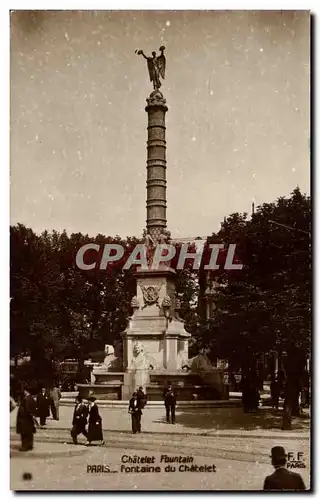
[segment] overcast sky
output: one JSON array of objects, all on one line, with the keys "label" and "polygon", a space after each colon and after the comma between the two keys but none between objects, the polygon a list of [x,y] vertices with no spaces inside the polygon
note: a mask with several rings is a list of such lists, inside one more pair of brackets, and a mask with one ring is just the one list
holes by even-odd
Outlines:
[{"label": "overcast sky", "polygon": [[303,192],[309,193],[309,12],[222,12],[168,12],[44,11],[35,13],[17,12],[12,14],[11,47],[11,223],[21,222],[39,232],[44,229],[95,234],[139,236],[145,226],[147,114],[144,110],[146,98],[153,89],[148,79],[146,62],[134,54],[135,49],[142,49],[149,54],[164,44],[166,48],[167,66],[166,79],[161,89],[168,103],[167,132],[168,229],[177,237],[204,236],[218,229],[223,217],[235,211],[250,211],[253,199],[257,204],[273,201],[280,196],[287,196],[298,184]]}]

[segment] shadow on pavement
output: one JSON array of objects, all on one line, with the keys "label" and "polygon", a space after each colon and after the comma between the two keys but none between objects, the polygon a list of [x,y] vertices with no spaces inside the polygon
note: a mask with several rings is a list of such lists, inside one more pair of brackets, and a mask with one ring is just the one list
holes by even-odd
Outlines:
[{"label": "shadow on pavement", "polygon": [[33,450],[31,450],[24,452],[20,451],[21,444],[15,440],[13,442],[11,439],[10,446],[10,457],[13,458],[15,457],[20,458],[28,457],[29,458],[51,458],[77,456],[82,455],[87,452],[88,448],[86,446],[76,447],[71,443],[53,442],[43,442],[35,441]]},{"label": "shadow on pavement", "polygon": [[[244,413],[243,408],[235,408],[231,409],[225,408],[217,408],[216,410],[212,409],[204,410],[197,414],[194,410],[180,410],[176,412],[176,423],[191,428],[197,428],[209,430],[238,430],[281,429],[283,415],[281,410],[274,410],[270,408],[259,408],[257,413]],[[310,427],[310,420],[307,414],[299,418],[293,418],[292,423],[292,430],[297,431],[308,431]],[[164,414],[163,418],[156,420],[157,423],[166,423],[166,419]]]}]

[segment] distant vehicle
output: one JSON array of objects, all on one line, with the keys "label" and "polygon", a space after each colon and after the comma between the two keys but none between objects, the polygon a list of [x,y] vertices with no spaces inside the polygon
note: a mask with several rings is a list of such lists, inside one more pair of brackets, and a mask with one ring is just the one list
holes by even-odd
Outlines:
[{"label": "distant vehicle", "polygon": [[62,390],[67,392],[76,390],[76,383],[90,383],[90,377],[91,367],[84,365],[80,372],[80,366],[78,361],[74,359],[67,359],[59,364],[59,368]]},{"label": "distant vehicle", "polygon": [[79,366],[79,362],[77,360],[71,359],[67,359],[59,364],[59,367],[62,375],[69,376],[74,376],[77,374]]}]

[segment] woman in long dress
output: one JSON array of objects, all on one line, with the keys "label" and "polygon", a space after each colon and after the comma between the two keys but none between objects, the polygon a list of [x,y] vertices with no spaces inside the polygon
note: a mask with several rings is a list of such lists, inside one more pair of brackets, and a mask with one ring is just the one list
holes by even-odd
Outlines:
[{"label": "woman in long dress", "polygon": [[98,407],[95,402],[96,398],[92,397],[88,397],[89,406],[88,423],[88,432],[87,441],[86,445],[90,445],[94,441],[100,441],[101,445],[104,445],[102,426],[102,419],[99,413]]}]

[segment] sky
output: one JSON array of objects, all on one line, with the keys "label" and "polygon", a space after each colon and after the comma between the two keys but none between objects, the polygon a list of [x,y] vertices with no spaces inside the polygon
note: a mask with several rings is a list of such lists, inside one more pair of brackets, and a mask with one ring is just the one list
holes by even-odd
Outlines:
[{"label": "sky", "polygon": [[175,237],[202,237],[218,230],[224,217],[234,212],[250,212],[253,200],[256,206],[289,195],[298,184],[302,192],[310,193],[309,40],[310,23],[308,11],[33,11],[17,12],[11,14],[11,138],[10,142],[11,224],[22,223],[38,233],[45,230],[80,232],[94,236],[98,233],[113,236],[140,236],[145,227],[147,114],[145,110],[146,99],[153,89],[149,79],[145,60],[134,53],[135,49],[142,49],[149,55],[163,44],[166,48],[166,77],[161,88],[169,109],[166,116],[168,228]]}]

